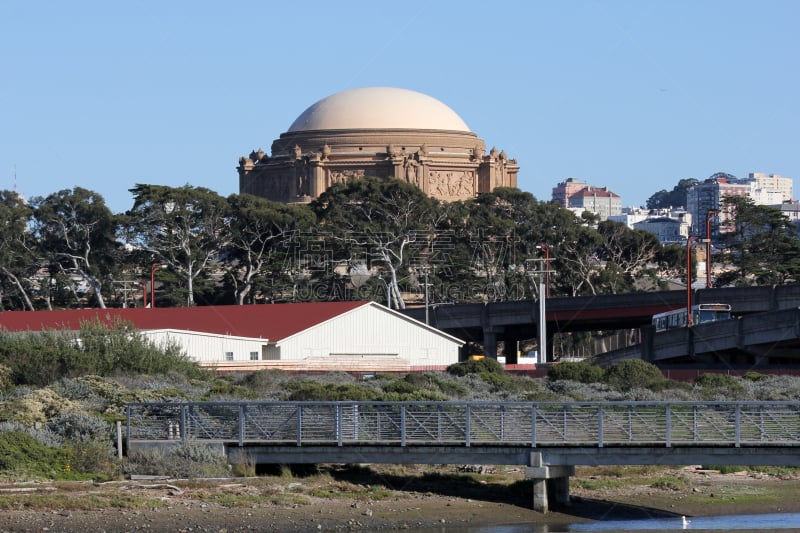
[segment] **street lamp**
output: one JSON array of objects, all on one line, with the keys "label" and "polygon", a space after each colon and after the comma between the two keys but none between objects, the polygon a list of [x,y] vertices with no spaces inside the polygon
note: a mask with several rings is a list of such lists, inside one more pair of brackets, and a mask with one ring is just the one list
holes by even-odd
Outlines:
[{"label": "street lamp", "polygon": [[143,308],[147,308],[147,287],[146,283],[142,282],[139,282],[140,287],[142,288]]},{"label": "street lamp", "polygon": [[711,288],[711,274],[712,270],[711,247],[711,218],[718,215],[718,209],[709,209],[706,213],[706,288]]},{"label": "street lamp", "polygon": [[[151,308],[155,307],[154,285],[155,279],[155,271],[158,269],[166,269],[168,265],[157,264],[159,263],[154,263],[151,267],[150,288],[150,292]],[[145,304],[146,307],[146,301]]]},{"label": "street lamp", "polygon": [[687,326],[692,327],[692,311],[691,306],[692,286],[691,263],[691,254],[692,242],[701,238],[696,235],[691,235],[687,237],[687,243],[686,247],[687,253],[686,274],[687,278]]}]

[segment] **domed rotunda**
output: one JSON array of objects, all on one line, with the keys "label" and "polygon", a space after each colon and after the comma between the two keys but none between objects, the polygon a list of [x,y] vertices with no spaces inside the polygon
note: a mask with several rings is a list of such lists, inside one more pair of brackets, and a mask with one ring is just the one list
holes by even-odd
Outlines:
[{"label": "domed rotunda", "polygon": [[308,107],[272,145],[270,157],[260,150],[240,159],[238,168],[241,193],[247,193],[286,203],[308,202],[316,198],[335,183],[368,176],[402,179],[419,187],[430,196],[446,201],[463,200],[498,187],[516,187],[519,166],[503,152],[493,148],[486,155],[486,145],[453,110],[438,100],[418,92],[399,88],[371,87],[348,90],[329,96]]}]

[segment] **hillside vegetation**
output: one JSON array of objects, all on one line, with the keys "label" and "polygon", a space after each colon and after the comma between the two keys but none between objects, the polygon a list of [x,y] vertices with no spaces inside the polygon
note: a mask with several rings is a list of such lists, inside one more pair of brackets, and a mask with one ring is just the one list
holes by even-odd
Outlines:
[{"label": "hillside vegetation", "polygon": [[693,383],[669,381],[653,365],[637,360],[624,361],[606,370],[584,363],[563,363],[552,368],[547,379],[510,375],[496,361],[489,359],[453,364],[446,373],[378,374],[368,381],[345,373],[302,375],[267,370],[246,374],[217,377],[196,367],[172,349],[159,349],[122,325],[110,334],[93,336],[90,324],[79,345],[55,334],[14,336],[0,333],[0,480],[63,479],[116,479],[132,473],[193,477],[221,475],[253,473],[253,465],[227,465],[223,457],[205,447],[189,446],[174,449],[166,456],[159,451],[120,460],[116,458],[114,424],[123,417],[128,402],[261,400],[268,401],[341,400],[398,401],[500,401],[741,400],[797,400],[800,396],[800,378],[750,373],[741,378],[720,374],[703,374]]}]

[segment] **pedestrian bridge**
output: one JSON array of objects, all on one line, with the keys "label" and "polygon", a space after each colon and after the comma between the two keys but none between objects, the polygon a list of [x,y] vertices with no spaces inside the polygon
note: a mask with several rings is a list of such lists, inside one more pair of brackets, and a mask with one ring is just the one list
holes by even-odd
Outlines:
[{"label": "pedestrian bridge", "polygon": [[189,403],[132,403],[126,409],[126,442],[128,452],[147,447],[205,443],[222,447],[230,461],[260,464],[329,463],[451,464],[525,465],[527,477],[534,480],[534,509],[548,511],[548,495],[563,503],[569,498],[569,479],[577,465],[688,465],[695,464],[800,466],[800,402],[331,402],[195,402]]}]

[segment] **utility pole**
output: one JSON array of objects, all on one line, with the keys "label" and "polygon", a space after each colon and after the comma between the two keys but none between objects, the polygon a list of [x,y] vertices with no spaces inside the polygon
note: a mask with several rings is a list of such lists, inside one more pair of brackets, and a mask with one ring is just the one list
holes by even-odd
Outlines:
[{"label": "utility pole", "polygon": [[547,339],[546,316],[547,283],[550,271],[549,266],[550,257],[548,252],[548,256],[544,259],[530,259],[526,260],[526,264],[535,263],[536,269],[530,271],[530,274],[536,274],[538,283],[538,345],[539,356],[536,363],[547,363]]}]

